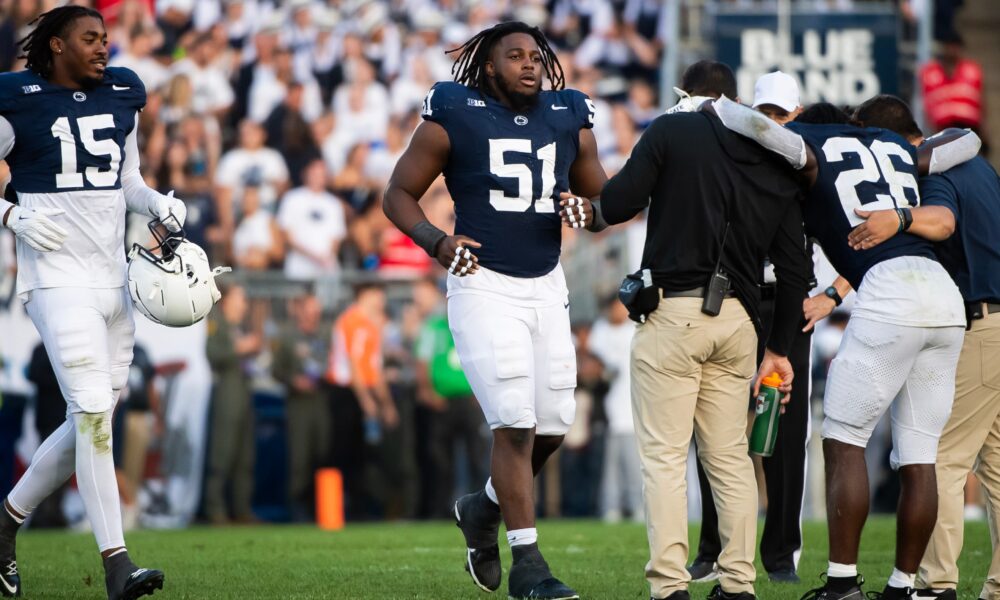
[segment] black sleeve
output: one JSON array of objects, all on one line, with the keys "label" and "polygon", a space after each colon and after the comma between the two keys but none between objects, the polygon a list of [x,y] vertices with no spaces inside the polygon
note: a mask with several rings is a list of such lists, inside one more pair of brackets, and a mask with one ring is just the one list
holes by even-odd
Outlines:
[{"label": "black sleeve", "polygon": [[651,192],[652,192],[665,161],[666,145],[665,119],[661,115],[645,130],[622,169],[605,183],[601,195],[601,212],[606,221],[610,224],[624,223],[649,206]]},{"label": "black sleeve", "polygon": [[812,277],[812,263],[807,251],[800,204],[794,201],[785,212],[783,219],[769,249],[769,256],[774,267],[777,282],[773,323],[766,347],[779,355],[787,356],[790,350],[796,334],[803,324],[802,303],[810,288],[809,283]]}]

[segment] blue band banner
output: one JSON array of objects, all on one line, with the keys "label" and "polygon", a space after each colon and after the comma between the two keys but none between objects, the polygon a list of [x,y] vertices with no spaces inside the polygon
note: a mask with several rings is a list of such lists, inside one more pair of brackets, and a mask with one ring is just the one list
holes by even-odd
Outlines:
[{"label": "blue band banner", "polygon": [[716,59],[730,65],[736,73],[740,97],[746,104],[752,100],[754,83],[759,76],[780,69],[798,79],[803,105],[823,100],[839,105],[855,105],[879,93],[897,94],[899,89],[898,48],[899,25],[895,11],[878,11],[842,13],[792,12],[790,19],[791,47],[778,34],[778,18],[775,13],[718,13],[715,20]]}]

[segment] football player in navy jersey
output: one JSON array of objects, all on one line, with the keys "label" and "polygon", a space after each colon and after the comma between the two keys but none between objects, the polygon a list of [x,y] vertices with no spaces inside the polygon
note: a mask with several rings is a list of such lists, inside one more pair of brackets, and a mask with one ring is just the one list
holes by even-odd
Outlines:
[{"label": "football player in navy jersey", "polygon": [[[931,242],[905,231],[911,207],[919,206],[918,172],[939,172],[971,158],[978,152],[978,138],[966,136],[923,146],[921,154],[906,138],[885,129],[857,127],[830,110],[806,111],[798,122],[782,128],[725,98],[714,105],[724,124],[781,154],[803,173],[809,193],[803,208],[807,234],[817,239],[836,270],[858,292],[851,319],[829,373],[824,399],[823,443],[826,473],[829,561],[826,584],[807,593],[802,599],[834,600],[863,598],[856,566],[862,530],[868,513],[869,495],[864,450],[875,426],[886,411],[891,411],[893,443],[891,466],[899,471],[902,489],[899,502],[895,567],[884,590],[869,597],[909,599],[913,592],[914,578],[937,515],[935,469],[938,441],[949,416],[954,393],[956,367],[964,335],[964,305],[957,287],[937,260]],[[856,251],[848,240],[853,229],[863,222],[862,213],[889,208],[898,214],[901,234],[878,246]],[[831,287],[826,293],[838,304],[841,291]]]},{"label": "football player in navy jersey", "polygon": [[[463,368],[494,434],[491,477],[482,491],[459,498],[454,511],[467,545],[466,567],[479,587],[492,592],[501,584],[501,568],[497,536],[502,514],[514,560],[508,579],[509,595],[514,598],[578,598],[574,591],[553,576],[538,549],[532,480],[569,430],[575,415],[576,363],[569,325],[567,284],[559,262],[562,225],[599,231],[604,225],[597,198],[606,179],[592,133],[594,105],[583,93],[565,89],[561,66],[539,29],[511,21],[484,30],[456,50],[455,81],[435,84],[425,99],[421,123],[395,169],[385,193],[385,215],[448,269],[448,319]],[[456,208],[455,235],[449,235],[430,224],[417,202],[439,175],[443,174]],[[544,78],[551,89],[542,90]]]},{"label": "football player in navy jersey", "polygon": [[0,514],[0,597],[20,597],[21,587],[15,555],[15,537],[19,527],[44,498],[76,473],[80,492],[104,562],[108,597],[113,600],[138,598],[163,587],[163,572],[137,568],[126,551],[112,454],[111,417],[118,396],[127,383],[134,336],[131,299],[126,284],[124,237],[126,209],[164,220],[172,215],[171,228],[180,229],[186,213],[184,203],[146,187],[139,170],[136,136],[138,112],[145,104],[145,91],[139,78],[128,69],[108,67],[107,33],[100,13],[80,6],[62,6],[41,15],[33,32],[22,41],[28,70],[0,75],[0,154],[10,166],[11,178],[6,196],[16,198],[17,205],[0,199],[1,222],[15,232],[17,248],[17,292],[41,337],[67,403],[67,421],[40,445],[27,471],[4,501]]}]

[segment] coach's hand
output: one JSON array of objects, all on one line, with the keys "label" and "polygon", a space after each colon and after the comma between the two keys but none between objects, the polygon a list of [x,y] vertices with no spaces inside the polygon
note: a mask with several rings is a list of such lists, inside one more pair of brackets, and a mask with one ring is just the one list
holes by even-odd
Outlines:
[{"label": "coach's hand", "polygon": [[594,212],[593,205],[589,198],[576,196],[567,192],[562,192],[560,195],[560,216],[564,224],[572,228],[577,229],[589,227],[594,222]]},{"label": "coach's hand", "polygon": [[853,229],[848,237],[848,243],[855,250],[863,250],[872,248],[893,237],[900,230],[900,218],[897,212],[891,209],[872,211],[866,211],[856,207],[854,211],[857,216],[867,220]]},{"label": "coach's hand", "polygon": [[[778,388],[782,395],[781,404],[783,405],[789,403],[794,373],[790,362],[787,357],[779,355],[766,348],[754,385],[753,392],[755,397],[758,395],[760,386],[763,379],[771,374],[777,372],[783,383]],[[784,411],[784,406],[782,406],[782,414]]]},{"label": "coach's hand", "polygon": [[458,235],[445,237],[438,245],[436,257],[439,263],[447,269],[449,273],[460,277],[476,273],[479,269],[477,257],[468,248],[480,248],[481,244],[465,236]]},{"label": "coach's hand", "polygon": [[26,208],[15,204],[9,211],[5,224],[12,230],[16,237],[24,241],[35,250],[41,252],[48,252],[60,249],[68,235],[67,231],[49,218],[65,214],[63,209],[51,207]]},{"label": "coach's hand", "polygon": [[811,331],[818,322],[827,317],[834,311],[837,306],[835,300],[821,293],[811,297],[807,298],[803,301],[803,313],[807,322],[801,331],[806,332]]}]

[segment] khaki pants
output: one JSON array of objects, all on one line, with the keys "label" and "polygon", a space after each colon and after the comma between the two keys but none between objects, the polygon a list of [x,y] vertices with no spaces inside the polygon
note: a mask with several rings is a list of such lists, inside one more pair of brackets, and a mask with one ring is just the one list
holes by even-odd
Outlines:
[{"label": "khaki pants", "polygon": [[122,462],[122,471],[131,488],[130,492],[137,495],[143,486],[147,453],[151,436],[151,413],[146,411],[126,411],[124,415],[125,421],[124,450]]},{"label": "khaki pants", "polygon": [[686,587],[691,578],[685,568],[688,555],[686,463],[692,432],[696,437],[699,457],[709,477],[718,514],[722,551],[718,559],[720,582],[725,592],[753,592],[757,512],[757,490],[745,432],[748,386],[754,374],[757,338],[753,324],[737,299],[725,299],[720,316],[712,318],[700,312],[702,300],[697,298],[663,298],[658,309],[637,329],[632,346],[632,402],[643,477],[650,556],[645,572],[654,598],[663,598]]},{"label": "khaki pants", "polygon": [[1000,557],[998,539],[997,520],[1000,515],[1000,312],[973,322],[972,330],[966,333],[957,371],[955,399],[951,415],[940,439],[936,468],[939,500],[938,519],[918,572],[917,587],[956,588],[959,581],[957,561],[963,545],[964,511],[964,488],[969,471],[974,469],[985,491],[993,549],[993,557],[981,597],[990,600],[1000,600]]}]

